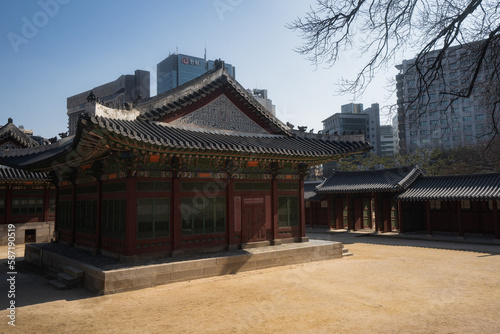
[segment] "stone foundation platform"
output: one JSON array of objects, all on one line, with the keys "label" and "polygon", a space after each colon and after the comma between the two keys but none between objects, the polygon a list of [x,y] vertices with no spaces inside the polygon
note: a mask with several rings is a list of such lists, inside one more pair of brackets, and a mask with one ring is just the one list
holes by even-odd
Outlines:
[{"label": "stone foundation platform", "polygon": [[339,258],[343,257],[342,243],[322,240],[314,240],[307,242],[286,244],[221,252],[191,256],[167,257],[159,260],[130,263],[123,263],[116,259],[98,255],[93,255],[87,251],[75,248],[69,248],[60,244],[27,244],[25,250],[25,260],[47,271],[56,274],[64,271],[64,267],[71,266],[84,271],[83,284],[86,288],[99,294],[109,294],[155,286],[169,283],[230,274],[247,271],[301,263]]}]

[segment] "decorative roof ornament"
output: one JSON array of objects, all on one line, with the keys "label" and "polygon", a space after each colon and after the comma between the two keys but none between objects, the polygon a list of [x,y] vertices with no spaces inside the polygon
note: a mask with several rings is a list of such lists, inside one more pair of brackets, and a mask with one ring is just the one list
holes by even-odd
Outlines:
[{"label": "decorative roof ornament", "polygon": [[95,102],[97,101],[97,97],[94,94],[92,90],[89,95],[87,97],[87,101],[90,102]]},{"label": "decorative roof ornament", "polygon": [[218,60],[217,58],[214,62],[214,66],[216,69],[220,69],[224,67],[224,61],[223,61],[219,58]]},{"label": "decorative roof ornament", "polygon": [[8,119],[8,123],[12,123],[11,124],[13,123],[13,119],[9,117]]}]

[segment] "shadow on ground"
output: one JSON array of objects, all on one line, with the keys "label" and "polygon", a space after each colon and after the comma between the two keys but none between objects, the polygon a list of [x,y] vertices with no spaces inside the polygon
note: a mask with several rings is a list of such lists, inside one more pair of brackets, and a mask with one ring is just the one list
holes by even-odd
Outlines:
[{"label": "shadow on ground", "polygon": [[[45,303],[60,300],[65,300],[69,301],[95,297],[97,293],[93,293],[83,288],[79,288],[68,290],[58,290],[49,285],[49,281],[53,279],[40,269],[25,261],[18,261],[16,264],[16,275],[7,274],[10,272],[5,262],[0,265],[0,292],[4,297],[0,299],[0,309],[6,309],[9,305],[10,300],[14,300],[16,308],[31,305]],[[10,283],[6,280],[15,276],[15,285],[13,298],[8,298],[9,291],[12,291]]]},{"label": "shadow on ground", "polygon": [[500,255],[500,244],[495,244],[494,238],[476,236],[469,238],[459,239],[455,236],[451,234],[439,234],[429,237],[422,233],[406,234],[405,235],[380,233],[375,234],[370,231],[356,231],[346,232],[345,230],[335,231],[330,231],[325,229],[315,228],[306,230],[306,235],[311,239],[334,241],[341,242],[345,245],[360,243],[368,244],[392,246],[415,247],[473,252],[482,253],[480,257]]}]

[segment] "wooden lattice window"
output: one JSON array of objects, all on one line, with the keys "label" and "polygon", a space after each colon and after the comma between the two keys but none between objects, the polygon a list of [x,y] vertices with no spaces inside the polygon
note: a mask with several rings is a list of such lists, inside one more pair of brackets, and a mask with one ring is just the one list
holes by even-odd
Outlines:
[{"label": "wooden lattice window", "polygon": [[170,234],[170,198],[139,198],[137,201],[137,239],[149,238],[166,237]]},{"label": "wooden lattice window", "polygon": [[280,227],[297,226],[299,225],[299,203],[298,196],[278,196],[278,224]]},{"label": "wooden lattice window", "polygon": [[181,203],[182,235],[194,235],[220,233],[226,232],[226,220],[225,197],[186,197],[181,199]]},{"label": "wooden lattice window", "polygon": [[96,234],[97,210],[97,200],[79,200],[76,202],[76,206],[75,225],[76,231],[91,234]]},{"label": "wooden lattice window", "polygon": [[110,237],[123,239],[125,238],[126,216],[126,199],[109,199],[102,201],[102,227],[103,235]]}]

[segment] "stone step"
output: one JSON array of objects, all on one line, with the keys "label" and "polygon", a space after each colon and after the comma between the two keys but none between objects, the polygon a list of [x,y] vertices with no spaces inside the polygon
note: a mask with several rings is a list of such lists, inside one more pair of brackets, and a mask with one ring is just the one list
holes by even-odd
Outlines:
[{"label": "stone step", "polygon": [[64,268],[64,272],[69,275],[75,278],[82,278],[84,274],[84,271],[80,269],[73,266],[65,266]]},{"label": "stone step", "polygon": [[354,255],[347,250],[349,249],[343,248],[343,249],[343,257],[352,256]]},{"label": "stone step", "polygon": [[65,273],[58,273],[57,276],[57,280],[66,285],[71,287],[75,286],[79,283],[79,279],[71,276]]},{"label": "stone step", "polygon": [[52,280],[48,283],[53,287],[59,290],[69,289],[67,288],[69,287],[65,284],[57,280]]},{"label": "stone step", "polygon": [[242,249],[255,248],[261,247],[270,246],[270,241],[259,241],[255,242],[243,243],[241,246]]}]

